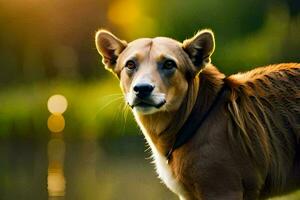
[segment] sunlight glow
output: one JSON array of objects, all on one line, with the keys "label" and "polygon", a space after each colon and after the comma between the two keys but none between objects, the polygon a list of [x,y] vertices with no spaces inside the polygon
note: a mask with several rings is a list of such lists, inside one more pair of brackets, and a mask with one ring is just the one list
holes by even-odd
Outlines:
[{"label": "sunlight glow", "polygon": [[52,96],[48,99],[48,103],[47,104],[49,112],[51,112],[53,114],[62,114],[66,111],[68,104],[67,100],[63,95],[57,94]]},{"label": "sunlight glow", "polygon": [[[144,34],[150,35],[156,32],[156,25],[153,19],[146,13],[146,9],[144,8],[144,4],[137,0],[116,0],[111,3],[108,9],[107,16],[108,20],[113,24],[114,24],[120,28],[127,37],[132,38],[134,38],[139,35],[146,35]],[[143,28],[142,28],[137,25],[142,25]]]},{"label": "sunlight glow", "polygon": [[119,1],[115,1],[110,5],[110,9],[108,11],[108,19],[113,23],[117,25],[121,25],[121,26],[125,25],[129,25],[137,22],[139,18],[142,14],[140,11],[141,9],[137,3],[133,0],[117,0]]}]

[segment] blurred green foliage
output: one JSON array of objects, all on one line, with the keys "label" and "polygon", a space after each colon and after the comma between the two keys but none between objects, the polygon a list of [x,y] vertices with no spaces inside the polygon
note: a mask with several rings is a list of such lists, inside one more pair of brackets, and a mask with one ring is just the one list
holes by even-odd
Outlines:
[{"label": "blurred green foliage", "polygon": [[[216,0],[191,1],[169,0],[163,1],[155,0],[151,1],[135,0],[115,0],[111,1],[103,0],[41,1],[33,0],[27,1],[13,0],[11,1],[0,1],[0,64],[1,68],[0,79],[0,128],[2,137],[12,132],[26,135],[44,132],[47,115],[46,106],[47,98],[56,93],[61,93],[66,96],[70,104],[66,116],[67,129],[81,130],[85,133],[102,134],[102,125],[113,132],[118,132],[111,113],[120,113],[117,106],[109,105],[100,112],[99,108],[110,101],[114,101],[114,96],[106,96],[115,93],[119,93],[118,84],[103,67],[94,45],[94,34],[98,28],[107,28],[120,37],[129,41],[141,37],[154,37],[159,35],[171,37],[181,41],[191,36],[201,28],[210,28],[215,32],[217,47],[212,61],[222,71],[228,74],[249,69],[257,66],[283,62],[299,62],[300,42],[300,2],[295,0],[270,0],[266,1],[254,0],[241,1],[237,0],[220,1]],[[131,114],[129,116],[130,122],[125,126],[133,127]],[[137,129],[132,128],[129,132]]]}]

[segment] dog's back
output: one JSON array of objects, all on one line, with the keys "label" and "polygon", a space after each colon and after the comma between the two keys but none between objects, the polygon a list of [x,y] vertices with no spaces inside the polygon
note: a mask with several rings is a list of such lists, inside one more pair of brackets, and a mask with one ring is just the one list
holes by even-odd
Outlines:
[{"label": "dog's back", "polygon": [[231,115],[231,125],[228,131],[232,142],[236,144],[249,156],[253,158],[253,160],[266,177],[264,185],[263,193],[274,192],[283,190],[287,187],[299,185],[300,181],[300,155],[299,149],[300,127],[300,64],[280,64],[255,69],[246,73],[233,75],[228,78],[228,82],[232,90],[230,96],[230,100],[228,106],[228,110]]}]

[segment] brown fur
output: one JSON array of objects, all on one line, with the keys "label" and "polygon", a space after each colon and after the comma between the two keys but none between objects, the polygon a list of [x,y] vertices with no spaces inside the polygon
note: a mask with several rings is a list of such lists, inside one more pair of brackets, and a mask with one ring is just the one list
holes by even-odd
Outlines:
[{"label": "brown fur", "polygon": [[[192,141],[174,153],[174,160],[171,165],[177,176],[191,191],[192,199],[219,199],[256,199],[287,192],[300,187],[300,148],[299,144],[300,126],[300,64],[279,64],[255,69],[247,73],[230,76],[223,81],[231,87],[224,102],[224,107],[219,108],[212,114]],[[216,88],[220,88],[222,75],[212,72],[217,70],[212,66],[207,66],[200,75],[200,79],[207,79],[202,81],[201,87],[206,88],[212,85]],[[217,89],[213,93],[206,92],[203,98],[211,99],[216,93]],[[203,99],[203,108],[208,107],[210,100]],[[202,160],[197,163],[186,163],[186,160],[196,160]],[[188,170],[188,173],[181,173]],[[200,184],[195,187],[195,183]]]},{"label": "brown fur", "polygon": [[[192,139],[178,149],[173,152],[169,165],[175,178],[185,190],[184,194],[177,194],[186,199],[219,200],[253,200],[291,191],[300,186],[300,146],[299,142],[300,132],[300,64],[281,64],[258,68],[248,72],[227,77],[210,64],[210,56],[214,49],[214,40],[211,32],[201,32],[191,39],[187,40],[181,44],[168,38],[140,39],[128,44],[107,33],[102,31],[96,37],[97,47],[102,56],[107,68],[120,78],[122,91],[126,94],[132,90],[132,86],[138,78],[145,77],[157,84],[154,92],[163,92],[166,96],[167,105],[157,112],[150,114],[141,114],[135,113],[135,117],[142,129],[148,142],[152,143],[160,154],[164,155],[168,152],[175,140],[177,132],[183,125],[193,108],[198,93],[200,94],[201,102],[199,115],[206,113],[222,87],[225,83],[227,87],[225,95],[213,109]],[[179,68],[167,81],[157,72],[156,65],[166,54],[175,58]],[[128,75],[123,68],[127,59],[135,55],[141,64],[139,70],[133,75]]]}]

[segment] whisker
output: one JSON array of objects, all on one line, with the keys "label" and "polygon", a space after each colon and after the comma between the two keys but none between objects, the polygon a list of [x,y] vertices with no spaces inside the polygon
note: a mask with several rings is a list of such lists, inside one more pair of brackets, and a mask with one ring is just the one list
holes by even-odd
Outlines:
[{"label": "whisker", "polygon": [[115,96],[123,96],[123,94],[121,93],[113,93],[115,94],[111,94],[103,96],[101,97],[104,98]]},{"label": "whisker", "polygon": [[[120,112],[115,112],[113,119],[114,121],[118,121],[118,117],[120,116],[121,117],[122,116]],[[122,104],[119,104],[118,109],[118,110],[122,110],[121,109]]]},{"label": "whisker", "polygon": [[123,124],[122,129],[122,133],[126,132],[125,131],[127,120],[127,107],[128,107],[126,103],[124,102],[122,110],[123,118],[122,117],[123,121],[122,119]]},{"label": "whisker", "polygon": [[111,104],[119,100],[123,99],[123,95],[122,97],[118,97],[114,99],[113,99],[107,103],[102,106],[99,110],[98,112],[103,111],[103,109],[110,105]]}]

